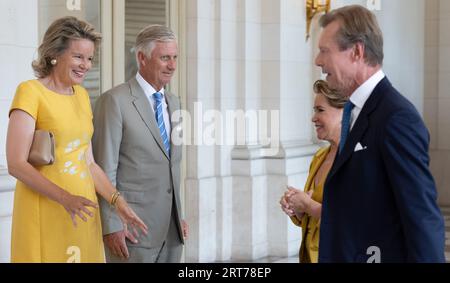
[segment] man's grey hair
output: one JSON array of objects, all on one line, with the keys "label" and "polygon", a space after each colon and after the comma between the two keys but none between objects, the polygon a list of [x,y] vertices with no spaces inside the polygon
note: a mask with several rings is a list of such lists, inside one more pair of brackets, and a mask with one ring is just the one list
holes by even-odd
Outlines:
[{"label": "man's grey hair", "polygon": [[336,41],[341,51],[342,51],[354,46],[358,42],[364,45],[365,49],[364,58],[367,64],[371,66],[382,65],[384,56],[383,49],[383,36],[375,15],[365,7],[358,5],[348,5],[334,10],[322,16],[319,23],[324,28],[329,24],[335,21],[340,22],[340,27],[336,35]]},{"label": "man's grey hair", "polygon": [[175,33],[169,28],[165,26],[161,25],[149,25],[140,31],[137,36],[135,46],[136,61],[139,67],[138,54],[140,51],[148,57],[146,58],[151,58],[151,54],[155,47],[157,42],[164,42],[177,41]]}]

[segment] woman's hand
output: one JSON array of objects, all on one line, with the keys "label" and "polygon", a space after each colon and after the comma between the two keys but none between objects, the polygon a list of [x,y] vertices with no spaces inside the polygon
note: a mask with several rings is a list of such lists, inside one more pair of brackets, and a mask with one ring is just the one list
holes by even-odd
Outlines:
[{"label": "woman's hand", "polygon": [[83,197],[70,194],[71,193],[65,193],[60,202],[60,203],[66,210],[70,215],[72,220],[75,227],[77,227],[76,216],[80,218],[85,222],[87,221],[87,217],[85,215],[86,213],[89,217],[93,217],[93,213],[86,208],[88,207],[92,207],[96,209],[99,208],[97,204]]},{"label": "woman's hand", "polygon": [[297,191],[296,193],[291,195],[288,200],[288,205],[295,211],[301,212],[305,212],[307,213],[310,206],[311,197],[312,193],[308,192],[309,193],[306,193],[302,191]]},{"label": "woman's hand", "polygon": [[292,206],[289,203],[289,199],[299,190],[293,189],[289,189],[289,190],[285,192],[283,196],[281,198],[279,203],[280,203],[282,209],[289,217],[293,217],[296,215],[294,211]]},{"label": "woman's hand", "polygon": [[125,200],[113,186],[104,172],[95,162],[92,151],[92,145],[90,144],[86,153],[86,162],[89,167],[90,172],[93,179],[96,191],[99,194],[113,206],[115,207],[117,213],[124,225],[125,236],[133,242],[136,243],[139,236],[137,229],[140,229],[146,235],[148,228],[144,223],[129,206]]},{"label": "woman's hand", "polygon": [[[295,214],[302,213],[306,213],[311,216],[317,219],[319,219],[321,214],[321,204],[318,202],[312,199],[312,197],[313,191],[304,192],[302,191],[297,191],[296,193],[291,196],[288,200],[288,205],[292,208],[295,213]],[[292,189],[291,187],[290,190]]]},{"label": "woman's hand", "polygon": [[139,238],[139,233],[137,229],[140,229],[146,236],[147,234],[148,228],[145,224],[136,214],[129,206],[128,204],[122,196],[119,197],[116,203],[117,212],[122,221],[124,225],[125,236],[133,242],[137,244],[137,238]]}]

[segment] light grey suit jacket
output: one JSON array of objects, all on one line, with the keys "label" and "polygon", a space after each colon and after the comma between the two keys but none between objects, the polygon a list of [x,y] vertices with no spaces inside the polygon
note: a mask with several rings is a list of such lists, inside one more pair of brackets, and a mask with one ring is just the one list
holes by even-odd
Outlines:
[{"label": "light grey suit jacket", "polygon": [[[141,237],[138,244],[133,244],[127,240],[127,245],[132,246],[151,248],[160,246],[166,238],[171,218],[171,208],[177,217],[178,234],[183,244],[183,239],[180,221],[181,217],[180,198],[180,166],[182,150],[180,145],[171,144],[170,158],[165,151],[155,117],[147,97],[135,78],[129,81],[117,86],[101,95],[96,104],[94,112],[94,127],[93,146],[94,158],[133,209],[149,228],[148,235]],[[119,217],[105,200],[99,197],[103,231],[104,235],[123,230],[122,224]],[[175,111],[180,109],[180,103],[178,98],[167,91],[165,95],[170,115]],[[171,122],[172,132],[181,130],[179,125]],[[173,197],[176,201],[173,206]]]}]

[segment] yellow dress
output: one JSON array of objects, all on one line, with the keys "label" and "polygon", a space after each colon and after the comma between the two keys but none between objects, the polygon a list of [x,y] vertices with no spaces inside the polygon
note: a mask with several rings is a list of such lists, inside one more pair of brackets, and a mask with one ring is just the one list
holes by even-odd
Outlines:
[{"label": "yellow dress", "polygon": [[[297,217],[291,217],[291,221],[298,226],[302,227],[302,241],[299,253],[299,261],[302,263],[317,263],[318,261],[320,230],[320,219],[316,219],[305,213],[300,221]],[[318,150],[311,163],[307,180],[305,186],[305,192],[313,190],[312,199],[317,202],[322,203],[323,192],[326,176],[321,180],[317,186],[316,186],[314,181],[316,174],[325,160],[330,150],[330,147],[326,147]]]},{"label": "yellow dress", "polygon": [[[55,135],[55,164],[37,167],[38,171],[53,183],[72,194],[82,196],[94,202],[98,203],[93,181],[87,166],[85,158],[85,153],[88,148],[93,133],[92,114],[89,98],[86,90],[80,86],[74,86],[74,95],[62,95],[49,90],[37,80],[32,80],[21,83],[18,87],[10,111],[20,109],[26,112],[36,120],[36,129],[50,130]],[[104,262],[105,260],[99,211],[93,208],[87,208],[94,213],[94,217],[89,217],[86,223],[77,216],[77,228],[73,224],[70,216],[63,206],[34,191],[19,180],[17,181],[15,193],[12,223],[11,262]]]},{"label": "yellow dress", "polygon": [[[317,263],[318,261],[319,245],[320,219],[316,219],[306,214],[302,217],[302,224],[303,222],[302,229],[304,230],[303,237],[304,237],[305,255],[304,256],[306,260],[303,260],[303,262]],[[313,191],[312,199],[317,202],[322,203],[323,191],[324,186],[325,178],[316,186],[314,180],[311,185],[307,191]]]}]

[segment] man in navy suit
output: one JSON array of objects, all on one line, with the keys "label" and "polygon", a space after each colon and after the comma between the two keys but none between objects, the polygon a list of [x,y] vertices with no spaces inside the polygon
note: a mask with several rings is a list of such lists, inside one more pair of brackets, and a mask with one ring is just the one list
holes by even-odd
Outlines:
[{"label": "man in navy suit", "polygon": [[324,191],[320,233],[319,262],[444,262],[445,229],[442,216],[436,201],[437,195],[435,184],[429,169],[429,158],[428,153],[429,135],[423,121],[414,106],[393,87],[382,71],[383,51],[383,37],[375,17],[372,13],[362,6],[353,5],[340,8],[323,16],[320,21],[323,29],[319,41],[319,53],[315,62],[323,71],[330,86],[338,90],[350,99],[348,110],[348,135],[344,131],[346,115],[344,113],[341,140],[341,148],[328,175]]}]

